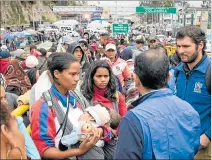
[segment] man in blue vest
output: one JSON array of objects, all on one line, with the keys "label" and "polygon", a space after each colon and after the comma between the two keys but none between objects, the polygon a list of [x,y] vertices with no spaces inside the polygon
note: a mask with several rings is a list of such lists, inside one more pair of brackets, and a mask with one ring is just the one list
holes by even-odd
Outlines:
[{"label": "man in blue vest", "polygon": [[198,114],[190,104],[173,95],[171,90],[166,87],[169,75],[169,62],[164,49],[160,48],[154,48],[156,49],[151,49],[136,57],[135,63],[134,76],[137,88],[142,96],[132,104],[135,107],[129,111],[121,121],[119,131],[119,136],[116,148],[114,159],[193,159],[199,147],[200,127],[200,119]]},{"label": "man in blue vest", "polygon": [[210,59],[204,51],[206,47],[206,38],[205,34],[199,27],[193,26],[188,26],[183,28],[177,33],[176,37],[177,51],[180,58],[183,63],[179,64],[175,69],[175,73],[174,74],[176,78],[176,95],[183,100],[187,101],[200,115],[201,127],[200,145],[200,149],[198,153],[194,158],[201,159],[211,159],[211,143],[210,145],[211,137],[211,94],[210,96],[211,87],[209,86],[211,82],[210,79],[207,83],[207,78],[210,73],[211,61]]}]

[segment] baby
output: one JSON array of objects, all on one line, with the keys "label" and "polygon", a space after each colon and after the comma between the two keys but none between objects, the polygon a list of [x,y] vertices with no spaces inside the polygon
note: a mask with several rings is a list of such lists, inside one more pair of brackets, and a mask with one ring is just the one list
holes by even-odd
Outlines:
[{"label": "baby", "polygon": [[[106,107],[103,105],[99,103],[97,103],[93,105],[95,106],[91,106],[87,108],[86,108],[85,112],[81,115],[78,121],[79,123],[73,127],[71,134],[63,136],[61,139],[61,143],[66,146],[69,147],[79,142],[79,141],[83,141],[86,137],[91,132],[93,127],[98,127],[106,125],[110,126],[113,129],[117,129],[119,125],[121,117],[120,116],[117,112],[113,111],[111,111]],[[104,145],[104,142],[101,140],[99,140],[96,144],[96,146],[101,147],[105,146]]]}]

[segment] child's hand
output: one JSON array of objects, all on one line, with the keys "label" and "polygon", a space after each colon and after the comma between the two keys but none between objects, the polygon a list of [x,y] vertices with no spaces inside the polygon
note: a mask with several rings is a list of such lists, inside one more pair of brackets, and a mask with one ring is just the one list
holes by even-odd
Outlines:
[{"label": "child's hand", "polygon": [[81,143],[79,147],[80,151],[80,153],[81,151],[83,155],[85,153],[97,143],[99,139],[98,133],[94,130],[93,131],[92,129],[91,134],[88,134],[85,140]]},{"label": "child's hand", "polygon": [[18,106],[19,107],[24,104],[22,101],[19,101],[17,102]]},{"label": "child's hand", "polygon": [[113,129],[110,131],[113,133],[114,137],[119,137],[117,135],[117,131]]}]

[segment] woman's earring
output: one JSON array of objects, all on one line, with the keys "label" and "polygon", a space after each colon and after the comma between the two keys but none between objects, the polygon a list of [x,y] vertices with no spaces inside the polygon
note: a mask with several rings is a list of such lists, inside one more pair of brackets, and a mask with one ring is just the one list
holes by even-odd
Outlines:
[{"label": "woman's earring", "polygon": [[11,150],[16,149],[18,149],[20,151],[21,155],[20,159],[22,160],[23,158],[23,156],[20,148],[18,147],[13,147],[13,148],[8,150],[7,152],[6,159],[10,159],[8,158],[11,151]]}]

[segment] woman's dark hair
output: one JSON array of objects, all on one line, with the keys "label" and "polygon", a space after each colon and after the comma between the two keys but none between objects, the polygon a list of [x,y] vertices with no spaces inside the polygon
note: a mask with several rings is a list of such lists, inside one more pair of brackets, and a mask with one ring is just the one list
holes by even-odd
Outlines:
[{"label": "woman's dark hair", "polygon": [[108,87],[107,91],[106,91],[104,96],[113,102],[117,100],[117,97],[115,96],[116,90],[116,82],[115,77],[109,65],[106,61],[102,60],[98,60],[94,62],[93,62],[90,67],[88,71],[86,72],[85,77],[81,86],[81,89],[82,93],[86,99],[91,100],[94,95],[94,76],[98,68],[106,68],[109,72],[109,80]]},{"label": "woman's dark hair", "polygon": [[71,63],[75,62],[79,62],[70,54],[66,53],[61,54],[61,53],[60,53],[57,52],[53,53],[48,57],[47,62],[47,67],[51,74],[55,82],[56,78],[54,75],[54,71],[56,70],[60,72],[61,72],[69,67]]},{"label": "woman's dark hair", "polygon": [[3,98],[0,98],[0,125],[7,125],[5,126],[10,127],[10,122],[9,122],[11,118],[11,114],[10,113],[7,105],[9,104],[5,103],[4,104]]}]

